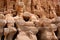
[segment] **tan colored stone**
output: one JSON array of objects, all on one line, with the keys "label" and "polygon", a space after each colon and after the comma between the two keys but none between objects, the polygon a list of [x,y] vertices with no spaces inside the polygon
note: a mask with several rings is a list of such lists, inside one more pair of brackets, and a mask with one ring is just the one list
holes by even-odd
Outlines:
[{"label": "tan colored stone", "polygon": [[[0,31],[1,29],[0,34],[0,40],[1,40],[2,37],[2,40],[3,40],[3,34],[4,32],[4,37],[5,35],[4,40],[58,40],[60,39],[60,27],[59,29],[60,23],[60,0],[0,0]],[[16,37],[13,39],[14,35]],[[35,35],[38,34],[37,36]]]},{"label": "tan colored stone", "polygon": [[3,34],[3,30],[6,23],[5,16],[2,14],[0,14],[0,40],[1,40]]},{"label": "tan colored stone", "polygon": [[8,27],[10,28],[4,28],[4,36],[5,36],[4,40],[12,40],[17,30],[13,27]]},{"label": "tan colored stone", "polygon": [[[20,19],[17,20],[16,18],[16,24],[19,31],[22,31],[18,35],[17,38],[16,38],[17,40],[24,40],[24,38],[21,38],[23,33],[23,37],[25,37],[26,40],[37,40],[37,38],[36,38],[36,34],[38,31],[37,27],[35,27],[33,22],[38,19],[35,18],[35,16],[32,14],[27,12],[24,12],[24,14],[20,17]],[[31,17],[27,21],[26,19],[29,17]],[[19,36],[20,34],[21,36]],[[30,36],[32,37],[30,38]],[[35,20],[32,19],[35,19]],[[33,15],[31,16],[31,15]],[[25,19],[24,18],[25,17]],[[29,35],[31,35],[29,36]],[[27,14],[27,15],[26,14]],[[18,36],[19,36],[19,37]],[[29,36],[29,37],[28,37]],[[20,38],[19,38],[20,37]]]}]

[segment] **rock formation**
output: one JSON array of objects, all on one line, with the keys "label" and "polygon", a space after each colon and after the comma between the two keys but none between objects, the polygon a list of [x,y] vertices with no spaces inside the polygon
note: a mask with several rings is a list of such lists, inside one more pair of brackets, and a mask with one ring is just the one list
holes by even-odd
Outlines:
[{"label": "rock formation", "polygon": [[7,40],[60,40],[60,0],[0,0],[0,40],[4,40],[2,39]]}]

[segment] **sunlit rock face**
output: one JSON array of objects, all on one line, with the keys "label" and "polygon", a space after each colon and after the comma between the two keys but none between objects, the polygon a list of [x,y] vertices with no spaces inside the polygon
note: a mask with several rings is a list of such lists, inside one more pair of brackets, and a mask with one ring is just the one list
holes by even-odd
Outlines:
[{"label": "sunlit rock face", "polygon": [[0,0],[0,40],[60,40],[60,0]]}]

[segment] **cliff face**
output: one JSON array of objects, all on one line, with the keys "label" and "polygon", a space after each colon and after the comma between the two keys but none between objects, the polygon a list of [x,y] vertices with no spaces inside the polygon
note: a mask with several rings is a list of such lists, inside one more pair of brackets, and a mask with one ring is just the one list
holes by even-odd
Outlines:
[{"label": "cliff face", "polygon": [[0,40],[4,40],[2,39],[7,40],[60,40],[60,0],[0,0]]}]

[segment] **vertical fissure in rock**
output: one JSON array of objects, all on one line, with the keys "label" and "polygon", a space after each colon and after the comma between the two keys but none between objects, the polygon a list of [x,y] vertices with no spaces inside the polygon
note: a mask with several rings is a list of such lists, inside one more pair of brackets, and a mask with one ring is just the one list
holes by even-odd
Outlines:
[{"label": "vertical fissure in rock", "polygon": [[37,5],[35,5],[34,8],[37,9]]},{"label": "vertical fissure in rock", "polygon": [[4,27],[4,28],[8,28],[7,25],[7,23]]},{"label": "vertical fissure in rock", "polygon": [[13,9],[15,10],[15,5],[13,5]]},{"label": "vertical fissure in rock", "polygon": [[16,23],[14,23],[14,27],[15,27],[17,31],[14,35],[12,39],[13,40],[15,40],[17,36],[19,33],[19,31],[17,29]]},{"label": "vertical fissure in rock", "polygon": [[1,39],[2,40],[4,40],[4,34]]},{"label": "vertical fissure in rock", "polygon": [[39,30],[37,34],[36,33],[37,39],[38,40],[40,40],[41,34]]},{"label": "vertical fissure in rock", "polygon": [[14,27],[17,29],[16,23],[14,23]]},{"label": "vertical fissure in rock", "polygon": [[56,29],[55,34],[57,37],[58,30],[57,31]]},{"label": "vertical fissure in rock", "polygon": [[18,29],[15,35],[14,35],[12,40],[15,40],[18,34],[19,34]]}]

